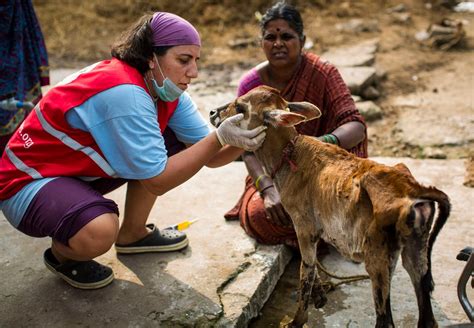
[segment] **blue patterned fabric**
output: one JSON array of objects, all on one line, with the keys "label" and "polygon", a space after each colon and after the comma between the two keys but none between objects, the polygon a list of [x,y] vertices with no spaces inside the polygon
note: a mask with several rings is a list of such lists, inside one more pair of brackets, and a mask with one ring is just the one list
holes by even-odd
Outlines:
[{"label": "blue patterned fabric", "polygon": [[[41,97],[41,86],[49,84],[49,72],[47,54],[43,36],[31,0],[2,0],[0,4],[0,100],[7,99],[13,97],[17,100],[37,103]],[[0,108],[0,137],[9,137],[28,114],[24,108],[14,111],[7,111]]]}]

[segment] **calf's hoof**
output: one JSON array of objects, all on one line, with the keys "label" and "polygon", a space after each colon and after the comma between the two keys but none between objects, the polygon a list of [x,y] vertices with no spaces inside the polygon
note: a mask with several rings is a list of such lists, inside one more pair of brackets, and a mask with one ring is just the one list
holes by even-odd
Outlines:
[{"label": "calf's hoof", "polygon": [[312,297],[315,309],[322,308],[327,302],[327,298],[325,293],[324,292],[320,292],[316,294],[313,294]]},{"label": "calf's hoof", "polygon": [[301,325],[296,324],[288,315],[284,315],[286,316],[281,320],[279,327],[280,328],[309,328],[309,327],[306,323]]},{"label": "calf's hoof", "polygon": [[[437,328],[439,327],[437,322],[435,321],[429,320],[431,321],[419,321],[418,324],[417,328]],[[469,327],[471,327],[470,325]]]}]

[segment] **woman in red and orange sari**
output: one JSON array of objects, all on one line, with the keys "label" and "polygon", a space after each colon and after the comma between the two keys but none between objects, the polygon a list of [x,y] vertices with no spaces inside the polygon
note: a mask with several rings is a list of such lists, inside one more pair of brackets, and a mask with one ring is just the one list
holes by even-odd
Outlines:
[{"label": "woman in red and orange sari", "polygon": [[[305,40],[301,15],[295,7],[280,1],[269,9],[262,18],[261,24],[262,38],[261,45],[267,60],[253,68],[241,78],[238,90],[239,96],[260,85],[267,85],[278,89],[287,101],[306,101],[315,104],[322,112],[322,117],[296,126],[299,133],[316,137],[322,141],[333,143],[361,157],[367,157],[367,141],[366,126],[363,118],[358,111],[347,87],[338,71],[333,65],[314,54],[303,52]],[[273,184],[271,177],[267,175],[253,153],[245,153],[242,157],[249,173],[246,182],[245,190],[235,207],[225,214],[226,220],[238,219],[247,234],[264,244],[286,244],[298,249],[296,234],[290,218],[282,206],[280,196]]]}]

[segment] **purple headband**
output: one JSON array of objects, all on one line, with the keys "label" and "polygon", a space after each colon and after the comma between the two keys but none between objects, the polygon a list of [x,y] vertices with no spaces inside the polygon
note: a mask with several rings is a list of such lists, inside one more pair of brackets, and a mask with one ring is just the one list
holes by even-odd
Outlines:
[{"label": "purple headband", "polygon": [[163,12],[156,12],[151,19],[150,25],[153,31],[153,46],[165,46],[188,45],[196,45],[201,46],[200,36],[195,28],[186,20],[174,14]]}]

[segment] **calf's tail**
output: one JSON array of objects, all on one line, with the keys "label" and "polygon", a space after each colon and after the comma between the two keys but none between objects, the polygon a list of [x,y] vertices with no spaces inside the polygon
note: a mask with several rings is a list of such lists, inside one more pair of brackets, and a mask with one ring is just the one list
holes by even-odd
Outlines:
[{"label": "calf's tail", "polygon": [[439,233],[448,219],[450,213],[451,207],[450,201],[448,196],[443,192],[433,187],[430,187],[427,194],[422,196],[423,198],[428,200],[435,201],[438,205],[438,215],[431,230],[428,243],[428,249],[430,255],[435,241]]},{"label": "calf's tail", "polygon": [[434,187],[427,187],[421,195],[419,195],[420,198],[432,201],[438,203],[438,214],[431,229],[428,240],[427,248],[428,264],[428,270],[425,275],[422,279],[422,283],[423,287],[431,293],[434,289],[434,284],[432,276],[431,267],[431,255],[434,243],[439,233],[443,227],[447,220],[449,216],[451,208],[449,197],[443,192]]}]

